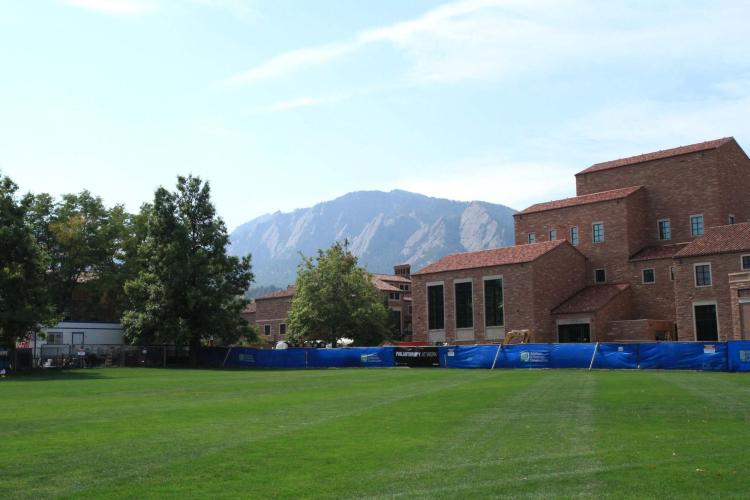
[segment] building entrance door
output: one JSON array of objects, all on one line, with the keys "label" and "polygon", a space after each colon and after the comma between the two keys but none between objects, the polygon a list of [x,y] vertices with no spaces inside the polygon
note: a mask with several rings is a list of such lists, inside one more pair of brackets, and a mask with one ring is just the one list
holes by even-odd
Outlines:
[{"label": "building entrance door", "polygon": [[694,305],[694,312],[696,335],[696,341],[718,341],[718,325],[716,313],[716,304],[711,304],[707,305]]},{"label": "building entrance door", "polygon": [[558,325],[558,337],[560,343],[586,343],[590,342],[590,323],[581,323],[579,324],[562,324]]}]

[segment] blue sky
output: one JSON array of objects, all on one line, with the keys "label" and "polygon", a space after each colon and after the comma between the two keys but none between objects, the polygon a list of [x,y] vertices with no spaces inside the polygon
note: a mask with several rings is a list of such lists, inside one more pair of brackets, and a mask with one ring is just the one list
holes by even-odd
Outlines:
[{"label": "blue sky", "polygon": [[594,162],[732,135],[750,152],[750,2],[626,2],[487,0],[429,1],[95,0],[37,0],[0,4],[0,170],[27,190],[57,194],[89,189],[110,204],[120,202],[135,211],[159,185],[172,186],[177,173],[194,173],[211,181],[215,203],[230,228],[264,213],[303,207],[355,190],[396,188],[461,200],[478,199],[523,208],[531,203],[574,194],[573,174]]}]

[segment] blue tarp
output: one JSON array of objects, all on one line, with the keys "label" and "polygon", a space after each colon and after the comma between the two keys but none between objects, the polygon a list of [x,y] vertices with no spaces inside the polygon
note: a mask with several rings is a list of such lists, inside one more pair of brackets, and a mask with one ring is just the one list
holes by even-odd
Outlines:
[{"label": "blue tarp", "polygon": [[[728,342],[666,342],[621,344],[611,343],[591,344],[539,344],[448,346],[437,348],[441,368],[491,368],[495,360],[495,368],[588,368],[595,353],[593,368],[604,369],[672,369],[718,371],[750,371],[750,341],[732,341]],[[234,348],[204,348],[199,354],[200,365],[213,367],[298,368],[387,367],[395,366],[395,347],[321,349],[309,348],[291,348],[284,350],[275,350],[233,347]]]},{"label": "blue tarp", "polygon": [[728,361],[728,371],[750,371],[750,341],[731,341],[727,343],[728,351],[727,355]]}]

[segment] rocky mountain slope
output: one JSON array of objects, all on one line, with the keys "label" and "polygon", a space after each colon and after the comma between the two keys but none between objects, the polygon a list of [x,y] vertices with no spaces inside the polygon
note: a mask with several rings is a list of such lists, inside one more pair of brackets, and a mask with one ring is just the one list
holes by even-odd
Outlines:
[{"label": "rocky mountain slope", "polygon": [[513,209],[504,206],[482,202],[461,202],[435,198],[399,190],[389,192],[371,191],[353,192],[333,200],[288,213],[277,212],[259,217],[240,226],[232,232],[230,252],[236,255],[252,254],[257,285],[270,285],[283,286],[294,281],[299,254],[314,255],[319,248],[326,248],[334,241],[348,238],[351,249],[371,272],[392,273],[393,264],[408,263],[416,270],[448,253],[476,250],[513,244]]}]

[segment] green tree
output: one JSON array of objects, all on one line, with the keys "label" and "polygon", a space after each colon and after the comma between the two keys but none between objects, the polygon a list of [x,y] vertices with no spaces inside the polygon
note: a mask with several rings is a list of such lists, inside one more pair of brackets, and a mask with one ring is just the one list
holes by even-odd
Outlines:
[{"label": "green tree", "polygon": [[389,314],[379,293],[366,270],[357,265],[357,258],[348,250],[348,241],[343,243],[337,242],[325,251],[319,250],[315,259],[304,256],[297,273],[295,294],[292,300],[289,316],[289,339],[294,341],[311,340],[323,340],[335,345],[339,338],[352,338],[357,345],[375,345],[388,336],[389,328]]},{"label": "green tree", "polygon": [[210,186],[199,178],[179,176],[176,193],[160,188],[156,191],[153,204],[148,210],[147,233],[137,252],[142,265],[137,275],[124,286],[132,306],[123,315],[123,323],[127,335],[132,341],[148,343],[172,342],[189,344],[193,361],[202,342],[213,337],[229,342],[254,336],[240,312],[247,303],[243,296],[253,279],[250,256],[239,258],[226,255],[229,239],[224,222],[216,214],[210,199]]},{"label": "green tree", "polygon": [[0,177],[0,345],[6,344],[13,348],[18,340],[37,330],[41,324],[54,324],[57,320],[53,307],[50,303],[45,284],[46,264],[44,255],[37,244],[31,229],[26,223],[26,216],[30,206],[30,198],[26,197],[20,202],[16,196],[17,186],[7,177]]},{"label": "green tree", "polygon": [[[123,265],[123,246],[129,235],[129,222],[131,217],[120,204],[110,209],[105,207],[101,199],[86,191],[80,193],[64,195],[61,201],[57,202],[49,195],[45,193],[29,197],[29,209],[27,213],[27,221],[47,257],[48,269],[46,276],[48,290],[57,309],[65,318],[97,320],[118,318],[123,302],[123,287],[124,279],[120,276]],[[75,301],[77,291],[81,300]]]}]

